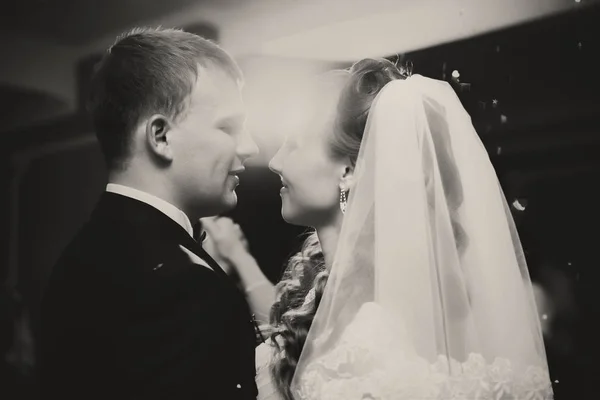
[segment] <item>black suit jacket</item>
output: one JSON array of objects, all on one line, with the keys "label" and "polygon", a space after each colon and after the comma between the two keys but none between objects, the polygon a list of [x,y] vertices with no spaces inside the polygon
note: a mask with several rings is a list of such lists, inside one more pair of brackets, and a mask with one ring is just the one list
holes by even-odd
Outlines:
[{"label": "black suit jacket", "polygon": [[[117,194],[105,193],[89,221],[64,252],[54,269],[46,291],[42,307],[40,367],[40,385],[42,398],[79,399],[195,399],[254,399],[256,395],[254,354],[255,348],[255,332],[247,303],[223,271],[182,227],[158,210],[147,204]],[[179,245],[184,246],[206,261],[214,270],[191,263]]]}]

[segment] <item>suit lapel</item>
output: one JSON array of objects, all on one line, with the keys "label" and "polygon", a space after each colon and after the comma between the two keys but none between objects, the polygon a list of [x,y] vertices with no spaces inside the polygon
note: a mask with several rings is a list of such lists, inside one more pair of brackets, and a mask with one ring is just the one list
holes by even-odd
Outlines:
[{"label": "suit lapel", "polygon": [[229,276],[225,272],[215,260],[204,250],[200,244],[196,242],[192,238],[193,244],[192,248],[188,249],[198,256],[208,264],[214,271],[216,273],[222,277],[227,278],[225,279],[230,280]]},{"label": "suit lapel", "polygon": [[195,240],[188,234],[184,231],[185,235],[181,237],[183,241],[182,246],[189,250],[208,264],[208,265],[216,274],[229,280],[230,280],[229,276],[225,272],[219,265],[203,248],[200,243]]},{"label": "suit lapel", "polygon": [[195,264],[203,266],[210,270],[214,271],[214,269],[208,265],[208,263],[196,254],[186,247],[182,245],[180,245],[180,249],[185,253],[186,253],[191,261]]},{"label": "suit lapel", "polygon": [[151,206],[143,202],[124,196],[108,192],[105,192],[94,212],[95,217],[99,220],[115,220],[121,223],[125,222],[138,227],[143,227],[145,232],[149,232],[165,242],[171,242],[175,241],[193,253],[205,262],[215,273],[231,282],[230,278],[218,264],[186,230],[162,212]]}]

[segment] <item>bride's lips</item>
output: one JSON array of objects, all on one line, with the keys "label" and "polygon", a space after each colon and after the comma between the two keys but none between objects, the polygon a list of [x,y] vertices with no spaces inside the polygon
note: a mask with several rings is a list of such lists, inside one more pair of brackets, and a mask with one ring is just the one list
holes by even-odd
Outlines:
[{"label": "bride's lips", "polygon": [[286,182],[285,182],[283,178],[281,178],[281,182],[282,186],[280,190],[280,193],[283,194],[287,192],[288,191],[288,187]]}]

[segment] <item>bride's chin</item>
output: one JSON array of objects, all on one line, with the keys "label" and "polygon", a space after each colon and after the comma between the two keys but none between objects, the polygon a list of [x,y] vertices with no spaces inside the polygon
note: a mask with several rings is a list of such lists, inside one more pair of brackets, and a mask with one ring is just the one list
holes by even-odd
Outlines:
[{"label": "bride's chin", "polygon": [[307,216],[305,208],[297,203],[292,201],[287,195],[282,200],[281,215],[284,220],[289,224],[299,226],[307,226],[306,223]]},{"label": "bride's chin", "polygon": [[282,218],[288,223],[293,223],[290,220],[289,212],[288,214],[285,210],[285,209],[282,208],[281,213]]},{"label": "bride's chin", "polygon": [[284,205],[281,210],[281,215],[285,222],[289,223],[287,224],[297,225],[298,223],[297,219],[294,213],[290,212]]}]

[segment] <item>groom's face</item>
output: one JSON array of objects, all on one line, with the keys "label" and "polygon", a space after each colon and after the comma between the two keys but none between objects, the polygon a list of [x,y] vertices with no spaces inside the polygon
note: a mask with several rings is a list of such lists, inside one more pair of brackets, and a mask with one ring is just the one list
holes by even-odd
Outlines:
[{"label": "groom's face", "polygon": [[218,214],[234,207],[237,203],[236,188],[239,182],[238,175],[243,172],[245,160],[257,153],[257,147],[245,128],[246,113],[239,85],[227,74],[214,68],[200,69],[199,77],[189,99],[186,110],[174,125],[170,137],[170,141],[173,147],[173,161],[171,165],[171,172],[181,204],[197,218],[205,216]]}]

